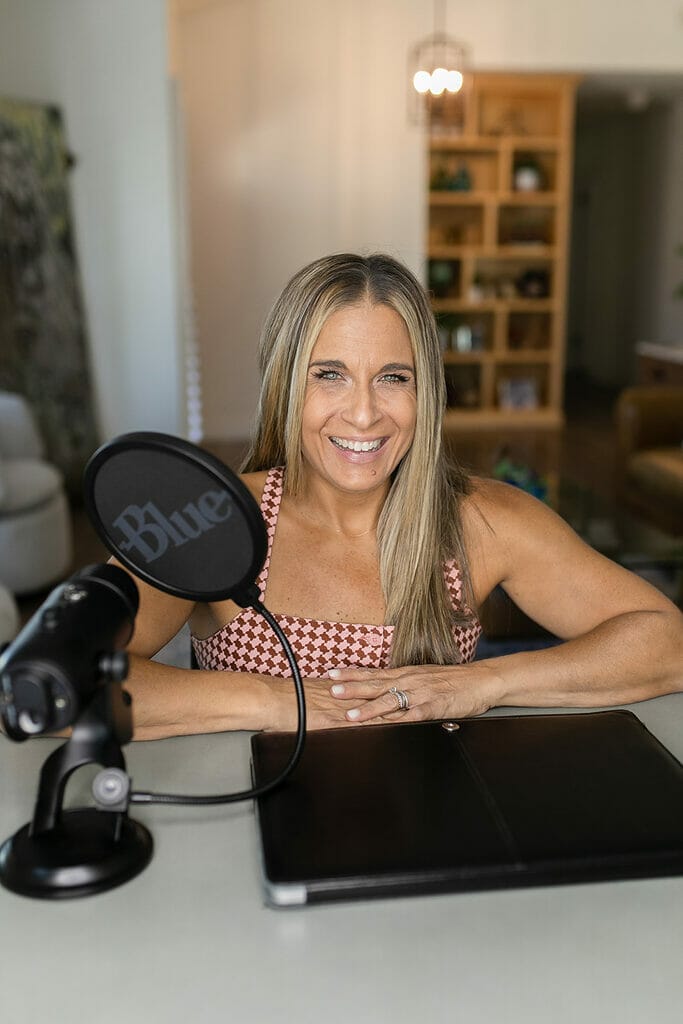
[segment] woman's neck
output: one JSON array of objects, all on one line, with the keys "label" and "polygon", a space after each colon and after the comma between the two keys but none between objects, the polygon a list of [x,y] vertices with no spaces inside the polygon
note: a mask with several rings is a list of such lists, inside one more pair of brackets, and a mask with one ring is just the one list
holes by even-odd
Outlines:
[{"label": "woman's neck", "polygon": [[349,540],[374,533],[388,492],[388,486],[378,487],[376,491],[358,493],[341,491],[320,477],[304,473],[303,488],[293,503],[298,514],[304,519],[325,531],[342,535]]}]

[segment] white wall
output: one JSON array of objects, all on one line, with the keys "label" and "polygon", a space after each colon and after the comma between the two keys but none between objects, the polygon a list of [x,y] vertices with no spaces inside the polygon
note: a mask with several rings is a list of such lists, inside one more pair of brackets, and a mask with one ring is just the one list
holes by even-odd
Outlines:
[{"label": "white wall", "polygon": [[58,104],[64,113],[69,144],[78,161],[70,179],[101,435],[105,438],[131,429],[154,429],[178,432],[183,430],[178,315],[170,94],[168,89],[165,0],[0,0],[0,93],[8,97]]},{"label": "white wall", "polygon": [[[406,128],[403,83],[405,60],[404,18],[412,5],[398,2],[391,5],[399,17],[388,16],[386,3],[331,2],[327,0],[230,0],[213,4],[182,19],[179,35],[179,70],[189,136],[189,168],[194,288],[202,369],[204,425],[207,436],[241,438],[248,434],[257,394],[256,345],[263,319],[281,287],[301,265],[320,255],[345,249],[391,251],[419,270],[422,233],[421,148]],[[387,83],[399,84],[399,100]]]},{"label": "white wall", "polygon": [[[257,394],[256,347],[260,327],[270,305],[289,276],[306,261],[331,251],[387,249],[419,272],[423,247],[424,175],[422,136],[406,123],[405,79],[408,48],[432,30],[432,0],[179,0],[177,65],[188,127],[190,200],[194,284],[202,371],[205,434],[210,437],[241,438],[248,434]],[[450,1],[447,28],[471,44],[475,66],[482,69],[679,72],[683,50],[683,9],[680,0],[657,0],[648,6],[637,0],[481,0],[476,4]]]}]

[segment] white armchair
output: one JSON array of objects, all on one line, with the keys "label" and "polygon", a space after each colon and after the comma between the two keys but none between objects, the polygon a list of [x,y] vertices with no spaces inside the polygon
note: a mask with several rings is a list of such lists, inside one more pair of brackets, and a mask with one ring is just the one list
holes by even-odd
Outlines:
[{"label": "white armchair", "polygon": [[0,583],[17,596],[45,589],[65,575],[72,562],[72,536],[70,515],[60,470],[43,460],[44,448],[29,406],[22,396],[0,391]]}]

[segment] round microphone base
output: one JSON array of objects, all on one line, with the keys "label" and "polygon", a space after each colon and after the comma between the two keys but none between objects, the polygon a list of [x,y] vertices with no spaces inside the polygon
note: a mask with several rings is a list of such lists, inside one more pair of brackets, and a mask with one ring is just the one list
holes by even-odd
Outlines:
[{"label": "round microphone base", "polygon": [[87,896],[113,888],[133,878],[144,869],[152,857],[153,841],[150,833],[144,826],[124,815],[86,808],[63,812],[58,827],[34,836],[30,834],[30,825],[24,826],[0,847],[0,883],[11,892],[34,898],[57,899]]}]

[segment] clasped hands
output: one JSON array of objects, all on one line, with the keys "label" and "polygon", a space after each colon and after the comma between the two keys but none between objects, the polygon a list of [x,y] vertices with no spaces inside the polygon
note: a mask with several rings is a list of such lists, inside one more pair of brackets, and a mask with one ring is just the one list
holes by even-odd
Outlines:
[{"label": "clasped hands", "polygon": [[[305,684],[309,726],[314,729],[393,722],[417,722],[452,717],[468,717],[482,714],[494,705],[497,679],[488,662],[478,662],[452,666],[411,666],[392,669],[337,668],[329,670],[327,679],[306,679]],[[392,688],[407,696],[408,708],[401,711],[397,697]]]}]

